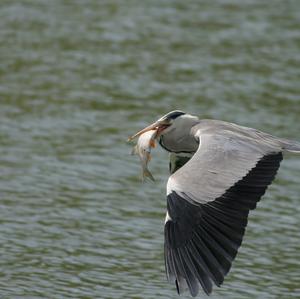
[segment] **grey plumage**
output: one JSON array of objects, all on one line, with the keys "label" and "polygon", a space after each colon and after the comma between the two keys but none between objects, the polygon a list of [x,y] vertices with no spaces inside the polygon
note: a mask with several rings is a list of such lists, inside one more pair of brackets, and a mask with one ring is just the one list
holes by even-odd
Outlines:
[{"label": "grey plumage", "polygon": [[[263,194],[276,175],[284,151],[295,152],[300,152],[300,145],[296,142],[275,137],[257,130],[217,120],[199,120],[196,124],[192,125],[185,141],[193,138],[198,141],[198,146],[192,158],[170,176],[167,186],[168,218],[165,225],[165,256],[167,276],[170,282],[175,282],[179,294],[187,285],[192,296],[196,296],[198,292],[196,284],[200,284],[207,294],[211,294],[213,283],[220,286],[229,270],[232,262],[236,255],[244,234],[249,210],[254,209]],[[173,143],[169,145],[165,142],[165,147],[170,146],[176,153],[172,160],[180,160],[181,144],[173,142],[181,138],[175,138],[175,130],[172,130]],[[172,139],[164,137],[164,140]]]},{"label": "grey plumage", "polygon": [[204,203],[213,200],[225,192],[229,188],[246,175],[256,164],[261,158],[268,154],[286,151],[283,140],[250,128],[242,127],[233,124],[220,121],[210,120],[203,120],[191,128],[190,133],[198,142],[199,147],[190,161],[172,175],[169,179],[167,188],[170,188],[178,193],[184,192],[190,198],[197,202]]},{"label": "grey plumage", "polygon": [[150,129],[156,128],[160,145],[170,153],[170,175],[167,185],[167,213],[165,223],[165,264],[167,277],[170,282],[175,283],[178,293],[188,288],[192,296],[197,296],[200,285],[206,294],[211,294],[214,284],[220,286],[229,270],[241,244],[248,220],[249,211],[255,208],[257,203],[264,194],[274,178],[280,165],[284,152],[300,153],[300,144],[295,141],[279,138],[257,130],[218,120],[200,120],[196,117],[179,111],[173,111],[162,117],[156,122],[133,136],[135,137]]}]

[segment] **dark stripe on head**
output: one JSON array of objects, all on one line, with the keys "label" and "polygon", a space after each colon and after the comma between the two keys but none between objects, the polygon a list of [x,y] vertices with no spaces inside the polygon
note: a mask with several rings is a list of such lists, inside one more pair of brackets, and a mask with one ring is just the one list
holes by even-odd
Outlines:
[{"label": "dark stripe on head", "polygon": [[180,116],[185,114],[187,114],[183,112],[178,110],[174,110],[176,111],[172,111],[163,116],[161,119],[173,119],[171,120],[175,119]]}]

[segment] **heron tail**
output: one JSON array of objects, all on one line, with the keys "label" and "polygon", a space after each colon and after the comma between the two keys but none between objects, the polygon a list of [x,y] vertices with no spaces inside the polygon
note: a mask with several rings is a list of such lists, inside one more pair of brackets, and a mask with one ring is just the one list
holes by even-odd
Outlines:
[{"label": "heron tail", "polygon": [[288,140],[285,139],[281,140],[283,149],[285,151],[293,153],[299,153],[300,155],[300,143],[292,140]]}]

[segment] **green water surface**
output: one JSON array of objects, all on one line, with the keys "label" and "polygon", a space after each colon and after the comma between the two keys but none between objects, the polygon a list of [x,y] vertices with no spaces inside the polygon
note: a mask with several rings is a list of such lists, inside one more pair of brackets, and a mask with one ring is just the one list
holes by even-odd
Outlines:
[{"label": "green water surface", "polygon": [[[159,149],[154,151],[150,168],[157,182],[141,183],[138,159],[129,155],[132,146],[126,143],[127,137],[169,111],[179,109],[207,118],[222,119],[257,128],[282,137],[300,140],[300,1],[234,0],[201,1],[197,0],[22,0],[0,0],[0,269],[0,298],[66,298],[135,299],[178,298],[175,287],[166,283],[163,256],[163,227],[165,211],[165,187],[168,176],[168,154]],[[289,155],[283,162],[276,180],[250,217],[243,244],[230,272],[221,288],[216,288],[211,298],[229,299],[267,298],[300,298],[300,156]],[[190,298],[187,293],[180,298]],[[198,298],[207,298],[201,293]]]}]

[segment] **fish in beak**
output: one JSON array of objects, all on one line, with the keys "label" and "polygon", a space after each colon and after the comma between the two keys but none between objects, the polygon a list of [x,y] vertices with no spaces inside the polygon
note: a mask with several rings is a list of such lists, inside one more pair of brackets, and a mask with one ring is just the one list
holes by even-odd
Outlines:
[{"label": "fish in beak", "polygon": [[139,136],[137,143],[134,147],[132,151],[132,154],[136,154],[139,156],[142,167],[142,174],[143,182],[147,176],[148,177],[153,181],[155,181],[155,180],[148,168],[148,163],[150,162],[151,158],[151,149],[155,147],[156,130],[150,130],[146,132]]}]

